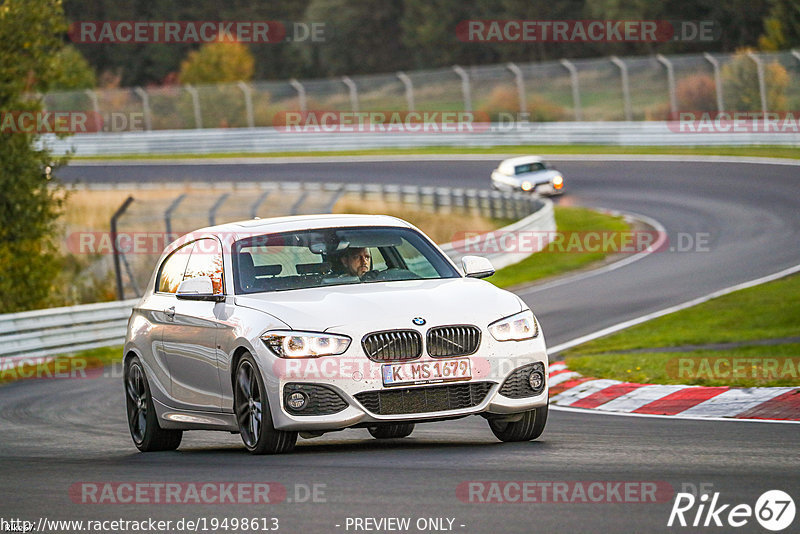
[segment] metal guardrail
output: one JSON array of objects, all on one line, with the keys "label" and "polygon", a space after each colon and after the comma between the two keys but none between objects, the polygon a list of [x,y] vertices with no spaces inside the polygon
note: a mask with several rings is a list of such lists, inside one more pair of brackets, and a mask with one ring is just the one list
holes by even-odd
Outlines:
[{"label": "metal guardrail", "polygon": [[[126,333],[127,321],[138,298],[120,301],[40,310],[0,315],[0,369],[12,368],[24,363],[43,362],[58,354],[66,354],[88,349],[123,344]],[[552,201],[536,199],[535,211],[502,230],[547,232],[555,230],[555,224]],[[521,260],[529,253],[497,253],[485,255],[499,268]],[[451,243],[440,246],[459,265],[463,253]]]},{"label": "metal guardrail", "polygon": [[38,143],[48,146],[58,155],[72,151],[79,156],[248,153],[302,152],[394,148],[415,148],[429,146],[458,147],[478,147],[528,145],[555,145],[592,144],[634,146],[650,145],[659,146],[679,145],[720,146],[764,144],[791,146],[800,146],[800,132],[725,132],[681,133],[664,121],[642,122],[571,122],[519,123],[514,126],[497,124],[485,129],[478,127],[474,133],[309,133],[279,131],[274,128],[241,128],[186,130],[168,130],[77,135],[69,138],[59,139],[51,135],[45,136]]},{"label": "metal guardrail", "polygon": [[119,344],[123,343],[128,318],[136,299],[123,301],[56,308],[0,315],[0,363],[7,365],[9,361],[13,364],[20,359],[31,360],[76,351]]}]

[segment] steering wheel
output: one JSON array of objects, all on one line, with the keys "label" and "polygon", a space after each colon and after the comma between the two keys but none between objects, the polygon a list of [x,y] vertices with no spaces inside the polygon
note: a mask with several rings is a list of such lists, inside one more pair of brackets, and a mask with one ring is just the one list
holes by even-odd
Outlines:
[{"label": "steering wheel", "polygon": [[379,279],[380,277],[381,272],[376,270],[368,270],[361,278],[362,281],[375,281]]}]

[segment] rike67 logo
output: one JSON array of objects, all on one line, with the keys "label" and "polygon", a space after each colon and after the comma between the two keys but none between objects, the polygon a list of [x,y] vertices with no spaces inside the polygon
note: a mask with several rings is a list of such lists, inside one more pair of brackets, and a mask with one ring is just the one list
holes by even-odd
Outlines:
[{"label": "rike67 logo", "polygon": [[738,504],[720,503],[720,492],[715,492],[710,496],[706,493],[697,498],[691,493],[678,493],[669,516],[667,526],[716,527],[728,526],[736,528],[744,526],[751,522],[753,518],[764,528],[771,531],[782,531],[793,523],[796,512],[795,504],[791,496],[780,490],[769,490],[762,494],[756,501],[755,506],[743,503]]}]

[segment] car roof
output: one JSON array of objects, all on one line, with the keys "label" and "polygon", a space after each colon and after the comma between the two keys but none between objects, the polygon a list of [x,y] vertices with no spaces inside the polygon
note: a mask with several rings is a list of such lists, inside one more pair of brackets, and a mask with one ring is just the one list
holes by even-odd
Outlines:
[{"label": "car roof", "polygon": [[537,156],[521,156],[508,159],[502,161],[499,167],[502,170],[513,170],[515,166],[535,163],[539,163],[543,162],[542,158]]},{"label": "car roof", "polygon": [[318,214],[316,215],[301,215],[266,218],[262,219],[258,218],[233,222],[197,229],[182,236],[175,240],[165,249],[165,254],[181,245],[195,239],[214,235],[224,237],[226,241],[236,240],[252,235],[321,228],[361,226],[365,227],[378,226],[387,226],[405,228],[414,228],[411,224],[398,218],[384,215],[348,214]]}]

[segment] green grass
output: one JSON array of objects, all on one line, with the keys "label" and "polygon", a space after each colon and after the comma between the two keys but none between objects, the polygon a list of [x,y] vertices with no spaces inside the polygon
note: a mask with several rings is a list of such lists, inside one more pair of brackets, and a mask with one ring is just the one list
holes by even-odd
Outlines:
[{"label": "green grass", "polygon": [[[603,252],[560,252],[552,247],[543,251],[532,255],[522,261],[499,270],[491,277],[486,279],[499,287],[507,288],[520,285],[581,268],[585,268],[589,265],[607,258],[608,254]],[[555,218],[558,232],[613,231],[624,232],[630,230],[630,226],[621,217],[604,214],[584,208],[555,206]]]},{"label": "green grass", "polygon": [[340,151],[293,151],[262,153],[236,153],[151,155],[145,156],[137,155],[75,156],[73,160],[106,160],[110,159],[131,160],[211,159],[222,158],[285,157],[344,156],[415,155],[443,154],[447,155],[472,154],[514,154],[518,153],[551,154],[621,154],[644,155],[675,155],[765,157],[800,159],[800,148],[781,146],[756,146],[736,147],[659,146],[627,146],[577,145],[536,145],[477,147],[433,147],[350,150]]},{"label": "green grass", "polygon": [[[796,386],[800,383],[800,343],[772,346],[743,346],[722,351],[704,350],[685,352],[611,354],[571,357],[567,359],[570,369],[575,370],[586,376],[608,378],[637,383],[680,384],[711,386],[763,387]],[[763,368],[766,362],[775,367],[771,367]]]},{"label": "green grass", "polygon": [[800,357],[800,345],[792,344],[741,347],[715,351],[708,350],[677,353],[651,353],[643,352],[618,354],[627,350],[719,343],[739,342],[800,336],[800,301],[796,297],[800,292],[800,274],[735,292],[685,310],[679,311],[573,348],[563,353],[570,368],[587,376],[652,383],[684,383],[743,386],[757,385],[798,385],[800,377],[775,380],[726,379],[711,381],[701,379],[672,381],[667,375],[666,362],[677,357],[735,357],[742,356],[758,358],[783,357]]}]

